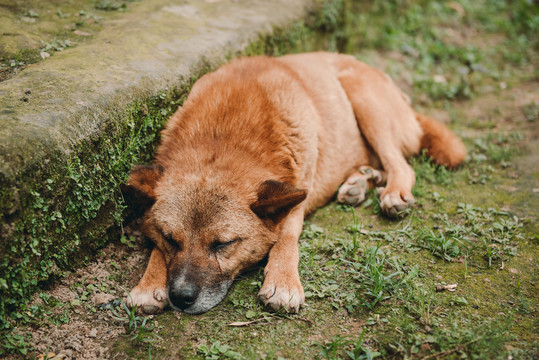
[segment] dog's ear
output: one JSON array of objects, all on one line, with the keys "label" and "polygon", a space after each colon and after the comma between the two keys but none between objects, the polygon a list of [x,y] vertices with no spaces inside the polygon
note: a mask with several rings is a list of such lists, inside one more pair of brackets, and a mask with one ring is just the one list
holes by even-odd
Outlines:
[{"label": "dog's ear", "polygon": [[252,211],[262,218],[275,217],[287,212],[295,206],[302,202],[307,197],[307,190],[297,188],[289,184],[273,180],[268,180],[259,185],[257,201],[250,205]]},{"label": "dog's ear", "polygon": [[127,184],[121,188],[124,192],[134,194],[142,204],[149,206],[155,201],[155,187],[164,170],[161,166],[156,166],[136,165],[130,173]]}]

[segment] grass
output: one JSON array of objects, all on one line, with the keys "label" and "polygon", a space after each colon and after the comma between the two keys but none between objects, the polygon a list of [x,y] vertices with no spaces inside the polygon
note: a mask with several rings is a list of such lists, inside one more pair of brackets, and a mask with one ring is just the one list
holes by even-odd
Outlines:
[{"label": "grass", "polygon": [[[537,115],[537,72],[532,68],[537,59],[538,9],[529,1],[480,0],[438,1],[409,0],[379,1],[330,1],[322,9],[326,31],[333,32],[322,48],[344,50],[390,73],[414,100],[417,109],[446,121],[464,140],[468,148],[468,160],[457,170],[451,171],[433,164],[425,155],[410,160],[418,178],[413,192],[417,203],[405,217],[392,221],[380,215],[379,200],[373,190],[363,204],[356,208],[330,203],[305,220],[300,242],[300,272],[308,306],[297,315],[267,312],[256,297],[263,279],[261,266],[238,278],[224,301],[205,315],[193,316],[167,311],[153,318],[144,318],[122,305],[115,315],[128,334],[108,343],[114,358],[279,359],[367,359],[378,358],[429,359],[531,359],[539,357],[537,318],[538,199],[532,189],[538,187],[534,141]],[[45,304],[18,314],[34,325],[47,316],[59,325],[71,319],[68,307],[43,294]],[[307,42],[303,27],[291,34],[281,33],[282,39],[294,37],[297,47],[273,46],[273,54],[313,49],[317,42]],[[92,306],[86,299],[95,292],[84,279],[72,285],[84,310],[92,313]],[[114,283],[125,285],[129,269],[115,258]],[[11,349],[26,348],[19,344],[27,339],[22,332],[11,332],[6,343]],[[140,245],[129,235],[119,241],[133,253]],[[261,52],[255,45],[247,51]]]},{"label": "grass", "polygon": [[[452,3],[434,1],[340,2],[348,10],[362,8],[361,12],[348,11],[346,19],[349,39],[341,48],[374,65],[381,60],[385,67],[410,94],[421,110],[443,109],[458,133],[465,133],[469,125],[473,132],[464,137],[470,151],[467,162],[455,172],[435,165],[424,156],[411,160],[418,179],[414,192],[418,202],[415,208],[400,221],[392,221],[380,216],[378,199],[373,191],[366,202],[354,210],[333,202],[306,220],[300,242],[300,272],[309,306],[296,316],[269,319],[256,297],[262,278],[260,269],[246,275],[238,281],[223,304],[206,315],[195,317],[182,316],[182,332],[170,331],[169,337],[179,339],[183,334],[196,340],[182,342],[178,354],[184,357],[226,356],[218,349],[224,345],[240,358],[314,358],[337,359],[400,358],[532,358],[537,355],[537,336],[533,335],[531,314],[537,314],[533,258],[538,254],[532,236],[534,229],[527,217],[538,215],[519,212],[520,204],[526,202],[521,189],[509,197],[498,186],[517,186],[517,178],[512,178],[516,158],[527,155],[525,144],[529,137],[515,126],[499,120],[508,105],[482,106],[479,117],[464,110],[487,95],[500,96],[503,86],[518,86],[529,81],[530,65],[535,57],[537,21],[528,2],[461,1]],[[531,101],[522,108],[518,125],[536,121],[536,103]],[[243,328],[228,328],[226,323],[263,319]],[[161,321],[175,322],[169,313],[163,313]],[[456,286],[456,291],[436,291],[451,284]],[[469,32],[477,33],[481,40],[469,41]],[[171,354],[165,347],[159,354],[164,357]],[[333,19],[336,6],[326,16]],[[521,46],[524,36],[531,46]],[[528,25],[516,24],[515,19],[526,21]],[[122,346],[118,343],[115,354],[121,353]],[[204,345],[196,345],[200,340],[208,339]]]},{"label": "grass", "polygon": [[116,310],[113,306],[111,309],[113,319],[126,324],[126,334],[131,342],[137,344],[141,343],[150,344],[158,340],[162,340],[162,338],[154,332],[155,327],[153,325],[149,325],[148,322],[151,318],[150,316],[141,317],[137,315],[137,307],[136,305],[130,308],[126,304],[123,300],[120,300],[120,310]]}]

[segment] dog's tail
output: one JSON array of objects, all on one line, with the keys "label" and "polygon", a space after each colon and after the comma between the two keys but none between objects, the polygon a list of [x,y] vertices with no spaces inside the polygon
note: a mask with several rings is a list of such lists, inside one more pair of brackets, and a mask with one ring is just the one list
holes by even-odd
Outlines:
[{"label": "dog's tail", "polygon": [[417,119],[423,131],[423,135],[421,141],[421,149],[426,149],[426,154],[432,158],[435,163],[451,168],[457,167],[466,158],[466,148],[459,138],[443,124],[422,114],[416,113]]}]

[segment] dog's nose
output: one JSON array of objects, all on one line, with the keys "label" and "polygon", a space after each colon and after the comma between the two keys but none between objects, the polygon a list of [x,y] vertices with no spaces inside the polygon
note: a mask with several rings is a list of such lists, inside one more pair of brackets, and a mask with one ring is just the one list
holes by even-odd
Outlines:
[{"label": "dog's nose", "polygon": [[184,310],[191,306],[195,302],[198,295],[198,290],[199,290],[197,286],[192,284],[186,284],[176,288],[172,287],[169,296],[170,300],[174,306],[178,307],[179,309]]}]

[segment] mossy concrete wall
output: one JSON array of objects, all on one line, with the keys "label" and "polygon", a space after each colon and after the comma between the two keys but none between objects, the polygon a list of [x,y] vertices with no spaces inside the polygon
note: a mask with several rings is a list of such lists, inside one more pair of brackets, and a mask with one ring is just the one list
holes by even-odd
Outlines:
[{"label": "mossy concrete wall", "polygon": [[[327,2],[305,0],[237,1],[231,0],[207,1],[153,0],[131,3],[129,12],[103,25],[103,29],[92,39],[79,46],[57,53],[52,57],[25,69],[14,77],[0,83],[0,329],[9,327],[7,313],[23,304],[39,286],[47,284],[53,277],[91,257],[91,253],[106,243],[125,215],[125,207],[120,188],[132,164],[149,161],[160,130],[170,115],[183,100],[193,80],[226,58],[239,53],[260,53],[275,42],[294,41],[303,36],[304,25],[295,28],[311,9],[324,7]],[[333,26],[338,19],[321,20],[311,27]],[[281,32],[262,39],[276,29],[290,27],[296,29],[289,33]],[[343,1],[329,1],[338,8]]]}]

